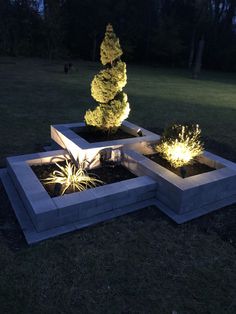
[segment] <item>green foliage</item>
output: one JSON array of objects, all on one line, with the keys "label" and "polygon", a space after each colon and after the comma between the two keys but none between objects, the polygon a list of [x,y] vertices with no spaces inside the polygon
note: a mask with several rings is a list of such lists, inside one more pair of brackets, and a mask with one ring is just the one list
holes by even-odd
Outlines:
[{"label": "green foliage", "polygon": [[118,61],[116,65],[111,68],[108,68],[99,72],[94,78],[91,85],[91,93],[94,99],[98,102],[102,103],[106,103],[114,98],[117,93],[122,90],[122,89],[126,84],[127,80],[126,71],[126,65],[124,62]]},{"label": "green foliage", "polygon": [[93,110],[87,110],[84,117],[87,125],[96,127],[101,130],[104,124],[104,109],[102,104],[100,104]]},{"label": "green foliage", "polygon": [[96,187],[97,184],[102,184],[103,182],[95,177],[94,176],[93,174],[88,174],[85,168],[85,167],[84,163],[81,163],[78,168],[76,167],[74,163],[65,159],[66,164],[65,166],[59,165],[61,164],[56,163],[58,170],[53,171],[49,176],[49,177],[43,180],[43,181],[45,185],[50,184],[54,184],[58,183],[62,185],[62,190],[61,195],[62,195],[70,188],[71,188],[73,192],[78,191],[82,191],[86,190],[90,188]]},{"label": "green foliage", "polygon": [[85,119],[87,124],[110,132],[115,132],[122,122],[124,120],[128,117],[130,110],[129,104],[128,102],[127,95],[123,92],[119,94],[118,95],[117,97],[107,104],[100,104],[93,110],[88,110],[85,115]]},{"label": "green foliage", "polygon": [[183,125],[175,124],[165,130],[161,139],[160,144],[156,145],[155,150],[175,168],[181,167],[191,163],[195,157],[199,156],[203,151],[203,145],[200,138],[201,130],[197,124],[187,125]]},{"label": "green foliage", "polygon": [[130,110],[127,95],[121,91],[127,82],[126,68],[126,64],[118,59],[122,53],[119,43],[119,41],[113,31],[112,25],[108,24],[104,40],[101,45],[101,60],[104,65],[109,63],[105,69],[100,71],[94,78],[91,84],[91,96],[100,104],[93,110],[88,110],[85,115],[85,121],[87,125],[93,126],[101,130],[109,132],[114,132],[121,125],[123,120],[127,118]]},{"label": "green foliage", "polygon": [[123,52],[120,46],[119,40],[113,30],[113,28],[111,24],[108,24],[106,28],[105,38],[104,39],[101,45],[100,50],[100,56],[101,62],[104,66],[105,65],[109,63],[111,64],[118,58],[123,54]]}]

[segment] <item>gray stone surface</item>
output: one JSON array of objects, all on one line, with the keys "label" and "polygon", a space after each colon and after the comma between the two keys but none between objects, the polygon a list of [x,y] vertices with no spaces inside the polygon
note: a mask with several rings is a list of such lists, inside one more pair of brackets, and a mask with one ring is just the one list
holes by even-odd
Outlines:
[{"label": "gray stone surface", "polygon": [[73,222],[65,220],[65,225],[53,228],[43,231],[38,231],[35,227],[15,187],[6,169],[2,169],[4,170],[0,170],[0,178],[2,181],[5,189],[7,193],[13,209],[24,234],[26,240],[28,244],[34,244],[47,239],[70,232],[77,230],[102,222],[109,220],[113,218],[121,216],[146,207],[150,205],[154,200],[146,200],[135,203],[128,206],[122,206],[118,208],[103,212],[99,214],[91,216],[91,217],[75,221],[75,219]]},{"label": "gray stone surface", "polygon": [[52,198],[51,199],[31,169],[29,165],[39,163],[47,163],[60,160],[63,156],[67,156],[67,151],[61,150],[7,158],[7,170],[0,171],[0,175],[14,210],[26,237],[28,243],[34,243],[60,234],[78,229],[125,214],[150,205],[155,205],[177,223],[182,223],[236,202],[236,164],[208,152],[199,157],[200,162],[216,167],[216,170],[206,173],[183,179],[137,152],[124,149],[122,153],[122,164],[139,177],[99,187],[85,191]]},{"label": "gray stone surface", "polygon": [[[34,160],[34,155],[30,155],[20,156],[19,161],[16,157],[7,159],[7,167],[8,173],[19,194],[20,197],[35,227],[39,232],[67,224],[73,222],[91,218],[95,215],[102,214],[109,211],[137,203],[155,195],[156,187],[156,182],[151,178],[143,176],[111,184],[98,187],[84,191],[51,198],[46,191],[32,170],[29,165],[36,164],[36,161],[41,164],[59,160],[66,155],[66,151],[60,150],[36,154]],[[125,156],[131,158],[127,153]]]},{"label": "gray stone surface", "polygon": [[[80,159],[84,159],[91,160],[103,149],[110,147],[113,149],[125,147],[131,149],[136,150],[143,153],[149,151],[150,151],[148,143],[159,142],[160,136],[136,125],[131,123],[127,121],[123,121],[121,128],[125,131],[137,137],[117,140],[92,143],[88,142],[71,130],[71,128],[85,128],[85,123],[75,123],[69,124],[51,125],[51,136],[52,140],[62,147],[68,150],[73,156],[76,160],[80,155]],[[143,134],[141,137],[137,136],[137,130],[141,130]]]},{"label": "gray stone surface", "polygon": [[221,206],[226,206],[234,203],[234,195],[236,195],[236,164],[208,152],[204,152],[199,161],[209,165],[213,165],[218,168],[213,171],[197,175],[183,179],[170,171],[147,158],[141,159],[138,166],[139,170],[139,174],[145,175],[153,178],[157,183],[157,188],[156,199],[164,206],[165,206],[174,213],[181,215],[190,212],[195,213],[202,210],[206,212],[209,206],[209,211],[213,208],[219,208],[217,204],[221,204]]}]

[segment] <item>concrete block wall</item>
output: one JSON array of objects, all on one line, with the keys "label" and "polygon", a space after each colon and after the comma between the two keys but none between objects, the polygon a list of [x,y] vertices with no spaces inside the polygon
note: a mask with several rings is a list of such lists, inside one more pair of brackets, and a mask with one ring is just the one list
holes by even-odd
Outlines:
[{"label": "concrete block wall", "polygon": [[32,170],[30,165],[36,163],[36,159],[39,164],[48,163],[52,160],[60,160],[61,156],[65,156],[66,151],[59,151],[61,155],[56,151],[53,152],[41,153],[33,155],[26,155],[18,159],[17,157],[12,158],[8,158],[7,163],[8,172],[33,223],[38,231],[42,231],[72,223],[89,219],[91,223],[96,215],[103,215],[107,212],[114,211],[118,212],[122,207],[128,210],[128,206],[141,203],[154,197],[156,192],[156,181],[147,176],[139,176],[135,178],[107,185],[101,186],[81,192],[77,192],[52,198],[48,194]]}]

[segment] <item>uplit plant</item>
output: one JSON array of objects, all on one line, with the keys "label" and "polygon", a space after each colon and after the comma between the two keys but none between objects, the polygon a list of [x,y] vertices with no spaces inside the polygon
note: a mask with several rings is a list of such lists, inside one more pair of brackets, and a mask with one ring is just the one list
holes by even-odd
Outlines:
[{"label": "uplit plant", "polygon": [[92,126],[109,133],[115,132],[122,123],[128,116],[130,111],[127,95],[122,90],[127,83],[126,64],[120,60],[120,57],[123,53],[118,39],[113,31],[112,24],[107,24],[105,36],[100,48],[100,54],[101,62],[106,68],[98,73],[94,78],[91,84],[91,96],[100,104],[93,110],[88,110],[85,115],[85,121],[88,126]]},{"label": "uplit plant", "polygon": [[103,181],[100,180],[95,177],[94,174],[89,173],[85,170],[83,162],[77,167],[71,162],[66,159],[66,165],[61,165],[57,163],[56,164],[59,169],[60,170],[54,170],[49,176],[49,177],[43,180],[45,184],[60,184],[62,187],[61,195],[62,195],[70,188],[71,188],[73,192],[78,191],[83,191],[89,188],[93,188],[99,184],[103,184]]},{"label": "uplit plant", "polygon": [[159,144],[155,146],[155,150],[175,168],[182,167],[193,162],[194,158],[202,154],[204,149],[200,138],[201,130],[197,124],[187,125],[181,125],[175,124],[165,130]]}]

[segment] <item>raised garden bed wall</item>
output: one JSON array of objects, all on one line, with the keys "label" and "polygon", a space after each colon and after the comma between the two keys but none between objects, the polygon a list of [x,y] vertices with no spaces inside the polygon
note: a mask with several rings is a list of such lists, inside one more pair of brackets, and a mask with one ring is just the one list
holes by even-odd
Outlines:
[{"label": "raised garden bed wall", "polygon": [[211,211],[231,204],[236,202],[236,164],[220,157],[209,152],[205,151],[203,155],[197,158],[199,163],[203,163],[215,169],[215,170],[186,178],[182,178],[174,173],[144,156],[136,152],[132,152],[133,158],[138,159],[139,157],[139,163],[138,168],[145,169],[144,173],[148,176],[152,178],[157,182],[156,200],[156,205],[174,220],[179,223],[189,220],[207,213]]},{"label": "raised garden bed wall", "polygon": [[69,156],[66,150],[53,151],[7,158],[7,171],[2,171],[1,178],[22,228],[28,243],[33,243],[67,232],[75,230],[125,214],[151,205],[155,205],[177,223],[182,223],[236,202],[236,164],[206,151],[202,156],[198,157],[198,161],[207,165],[215,170],[185,178],[179,176],[141,154],[123,147],[121,154],[121,164],[137,177],[97,187],[88,190],[55,197],[50,197],[32,169],[32,165],[42,165],[57,162]]},{"label": "raised garden bed wall", "polygon": [[[151,152],[151,149],[149,148],[149,144],[159,142],[160,136],[136,125],[131,123],[127,121],[123,121],[121,128],[124,132],[126,132],[134,137],[124,138],[120,139],[103,141],[92,143],[87,141],[81,136],[77,134],[76,130],[80,130],[82,136],[83,131],[87,131],[85,123],[59,124],[61,125],[51,125],[51,131],[52,145],[55,143],[61,147],[68,150],[77,161],[78,158],[82,159],[86,159],[90,162],[93,161],[90,167],[96,166],[96,161],[94,161],[99,151],[109,148],[113,150],[119,148],[125,147],[125,148],[134,150],[143,153]],[[140,133],[143,136],[139,136]]]},{"label": "raised garden bed wall", "polygon": [[151,177],[145,176],[138,166],[134,167],[137,163],[131,155],[124,153],[122,159],[121,164],[138,177],[114,183],[96,187],[85,191],[68,194],[51,198],[31,168],[32,165],[38,165],[58,161],[67,155],[66,151],[52,151],[50,152],[13,157],[7,158],[7,170],[18,192],[26,210],[38,232],[73,223],[79,225],[82,223],[89,225],[94,223],[98,220],[98,216],[101,216],[101,221],[133,211],[148,205],[147,201],[154,198],[156,194],[156,182]]}]

